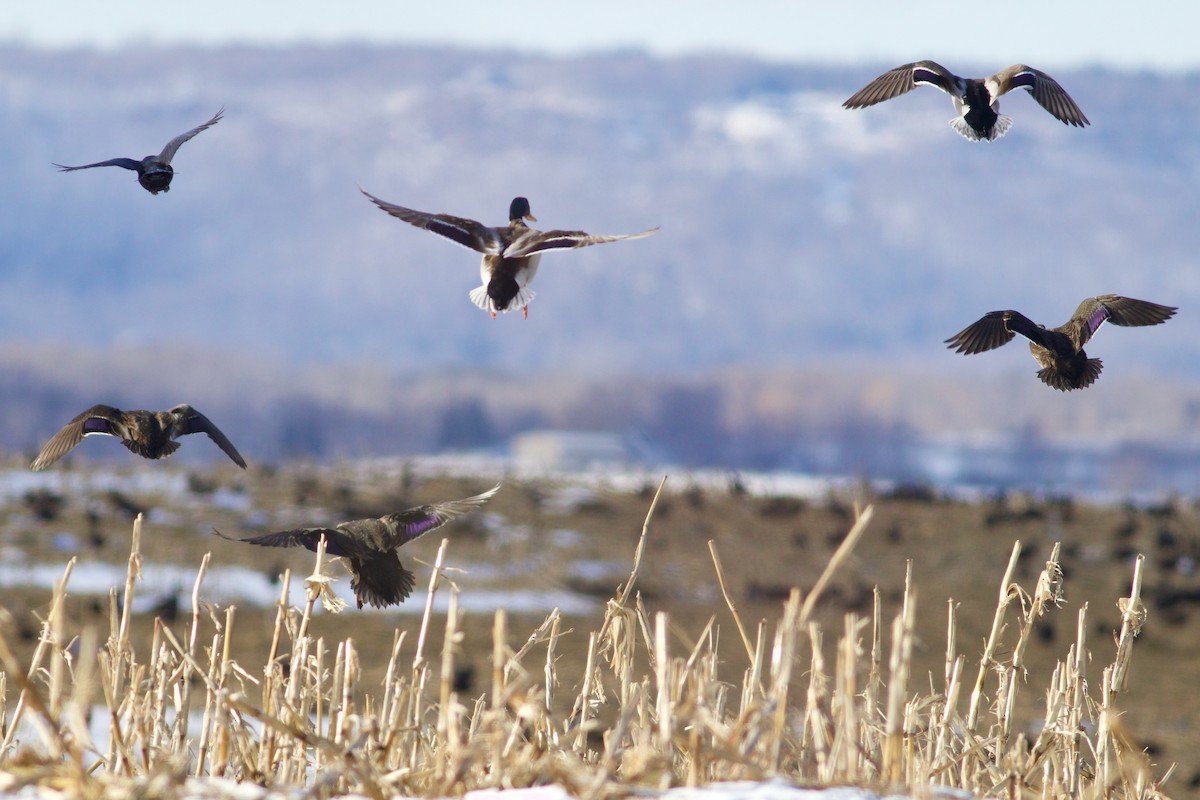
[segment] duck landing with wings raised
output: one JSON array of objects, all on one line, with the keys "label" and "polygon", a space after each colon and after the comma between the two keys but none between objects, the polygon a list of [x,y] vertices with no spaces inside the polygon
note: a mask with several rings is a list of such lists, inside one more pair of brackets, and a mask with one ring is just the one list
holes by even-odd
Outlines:
[{"label": "duck landing with wings raised", "polygon": [[480,269],[482,285],[469,293],[472,302],[495,318],[498,313],[520,308],[528,319],[528,305],[536,295],[528,286],[538,269],[542,253],[553,250],[578,248],[603,243],[648,237],[658,231],[658,227],[634,234],[596,235],[580,231],[554,230],[544,232],[528,227],[526,220],[536,222],[526,197],[515,197],[510,204],[508,225],[504,227],[488,227],[477,221],[445,214],[431,214],[392,204],[361,190],[366,197],[385,212],[414,226],[430,231],[483,254]]},{"label": "duck landing with wings raised", "polygon": [[1037,374],[1040,380],[1056,390],[1063,391],[1085,388],[1097,380],[1102,368],[1102,360],[1088,357],[1083,348],[1106,321],[1119,326],[1145,326],[1161,324],[1175,315],[1177,308],[1117,295],[1102,295],[1084,300],[1066,323],[1054,328],[1047,328],[1012,310],[992,311],[946,341],[949,348],[964,354],[973,354],[995,349],[1012,340],[1017,333],[1029,339],[1031,354],[1041,367]]},{"label": "duck landing with wings raised", "polygon": [[170,140],[158,155],[147,155],[139,161],[131,158],[115,158],[100,162],[79,166],[54,165],[64,172],[108,166],[116,166],[137,172],[139,184],[153,195],[168,191],[175,172],[171,163],[180,146],[201,132],[214,125],[222,119],[224,108],[223,106],[210,120]]},{"label": "duck landing with wings raised", "polygon": [[330,527],[305,528],[274,532],[246,538],[232,538],[214,529],[215,534],[229,540],[264,546],[285,547],[302,546],[316,553],[321,537],[325,537],[327,554],[347,559],[352,576],[351,587],[356,596],[358,609],[367,604],[379,608],[400,604],[409,596],[415,585],[415,574],[403,566],[398,555],[399,548],[411,541],[482,505],[500,489],[498,484],[490,490],[468,498],[424,505],[380,517],[343,522]]},{"label": "duck landing with wings raised", "polygon": [[1015,89],[1024,87],[1042,107],[1065,124],[1081,127],[1091,124],[1078,106],[1058,82],[1044,72],[1022,64],[1015,64],[987,78],[977,79],[957,76],[936,62],[924,60],[899,66],[879,76],[844,102],[843,107],[851,109],[864,108],[904,94],[921,85],[933,86],[951,95],[958,116],[948,121],[957,133],[972,141],[992,141],[1003,135],[1013,123],[1010,117],[999,113],[999,97]]}]

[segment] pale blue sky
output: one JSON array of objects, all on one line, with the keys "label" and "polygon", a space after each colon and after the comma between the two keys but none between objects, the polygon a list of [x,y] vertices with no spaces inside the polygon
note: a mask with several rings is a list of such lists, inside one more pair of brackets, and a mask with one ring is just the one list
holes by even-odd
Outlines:
[{"label": "pale blue sky", "polygon": [[884,0],[827,0],[820,2],[773,0],[507,0],[452,0],[427,4],[403,0],[215,0],[185,4],[143,0],[104,3],[97,0],[53,0],[49,2],[8,2],[0,14],[0,39],[49,46],[85,45],[111,47],[139,42],[212,44],[368,41],[384,43],[415,42],[507,47],[566,54],[633,46],[666,55],[703,50],[721,50],[786,61],[897,62],[931,57],[954,69],[957,64],[1004,66],[1019,61],[1049,69],[1100,64],[1116,67],[1185,70],[1200,68],[1200,48],[1195,47],[1195,32],[1200,29],[1200,3],[1176,0],[1133,3],[1124,0],[1008,0],[1002,3]]}]

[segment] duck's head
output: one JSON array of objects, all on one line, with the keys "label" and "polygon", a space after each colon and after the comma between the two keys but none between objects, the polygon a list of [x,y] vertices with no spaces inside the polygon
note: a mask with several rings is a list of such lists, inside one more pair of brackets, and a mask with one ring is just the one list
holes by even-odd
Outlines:
[{"label": "duck's head", "polygon": [[529,201],[524,197],[515,197],[510,204],[509,218],[511,222],[522,220],[527,220],[533,222],[537,221],[536,217],[532,215]]}]

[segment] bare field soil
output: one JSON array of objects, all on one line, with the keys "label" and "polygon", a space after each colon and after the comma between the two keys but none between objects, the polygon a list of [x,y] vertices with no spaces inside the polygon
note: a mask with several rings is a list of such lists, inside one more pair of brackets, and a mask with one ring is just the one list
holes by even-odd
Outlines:
[{"label": "bare field soil", "polygon": [[[1108,507],[1014,496],[981,502],[950,501],[917,487],[878,495],[866,486],[810,497],[750,494],[734,479],[701,482],[684,475],[670,476],[647,528],[634,596],[651,620],[666,611],[671,648],[685,653],[712,636],[727,681],[751,668],[750,644],[779,620],[792,589],[810,592],[862,508],[870,503],[875,512],[861,539],[823,591],[810,619],[828,634],[826,660],[835,661],[835,637],[849,612],[870,624],[877,604],[887,625],[906,599],[914,605],[910,688],[922,693],[941,688],[947,668],[947,617],[954,608],[957,652],[967,657],[972,678],[992,629],[1004,571],[1016,551],[1012,583],[1032,587],[1057,542],[1063,579],[1061,602],[1033,622],[1014,711],[1015,731],[1036,739],[1054,666],[1082,634],[1088,645],[1078,667],[1086,682],[1100,684],[1102,667],[1113,661],[1123,616],[1116,599],[1129,595],[1135,557],[1144,554],[1142,595],[1148,614],[1132,651],[1128,688],[1117,700],[1127,742],[1146,753],[1156,778],[1177,765],[1167,787],[1171,796],[1184,796],[1200,787],[1200,574],[1200,512],[1181,500],[1152,508]],[[278,595],[285,570],[296,587],[313,570],[313,553],[243,546],[211,536],[214,527],[231,536],[380,515],[409,506],[475,494],[493,485],[496,476],[472,478],[425,474],[403,465],[198,471],[154,464],[156,479],[100,481],[70,469],[28,485],[14,482],[0,511],[0,545],[11,570],[5,573],[6,636],[19,663],[29,663],[48,612],[51,586],[31,586],[8,577],[42,564],[82,571],[105,564],[125,570],[133,513],[144,512],[139,554],[147,587],[155,571],[172,564],[191,578],[168,580],[165,589],[139,588],[128,636],[138,652],[151,646],[157,617],[182,641],[190,635],[192,582],[204,556],[211,553],[201,590],[200,643],[226,625],[233,660],[258,665],[281,650],[270,634],[278,613],[274,600],[223,596],[218,576],[240,568]],[[481,698],[492,685],[495,608],[507,608],[508,637],[518,648],[554,607],[566,604],[553,650],[557,673],[566,682],[584,675],[590,637],[605,621],[606,605],[627,581],[655,487],[625,482],[505,479],[500,493],[483,509],[401,549],[400,559],[417,574],[417,589],[401,609],[314,613],[307,634],[331,642],[353,639],[364,688],[384,680],[397,638],[401,663],[414,657],[433,562],[441,539],[448,539],[443,570],[462,596],[453,687],[461,698]],[[104,637],[118,617],[108,595],[124,585],[77,587],[73,576],[64,603],[71,625],[96,625]],[[994,658],[1001,663],[1012,654],[1016,622],[1000,629]],[[563,685],[555,711],[565,719],[580,686]],[[435,611],[426,638],[441,645],[447,616]],[[330,570],[345,597],[349,575],[336,563]],[[6,683],[8,709],[13,709],[19,684]],[[734,605],[748,637],[743,641],[729,605]],[[637,668],[652,675],[652,660],[641,656]],[[1086,606],[1085,631],[1077,631],[1078,612]],[[714,552],[722,568],[727,601],[717,575]],[[1013,595],[1014,602],[1027,605],[1033,598]]]}]

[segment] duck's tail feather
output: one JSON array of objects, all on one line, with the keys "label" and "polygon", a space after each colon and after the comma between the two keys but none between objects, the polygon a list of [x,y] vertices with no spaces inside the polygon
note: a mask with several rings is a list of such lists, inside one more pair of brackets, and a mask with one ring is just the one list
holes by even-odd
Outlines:
[{"label": "duck's tail feather", "polygon": [[535,298],[536,293],[527,287],[520,287],[512,301],[503,309],[498,308],[493,298],[488,294],[486,286],[478,286],[469,293],[470,300],[478,307],[494,315],[499,312],[504,312],[524,308]]},{"label": "duck's tail feather", "polygon": [[993,141],[1004,135],[1012,125],[1012,120],[1011,116],[1000,114],[988,135],[981,135],[961,117],[956,117],[948,121],[954,130],[965,138],[972,141]]}]

